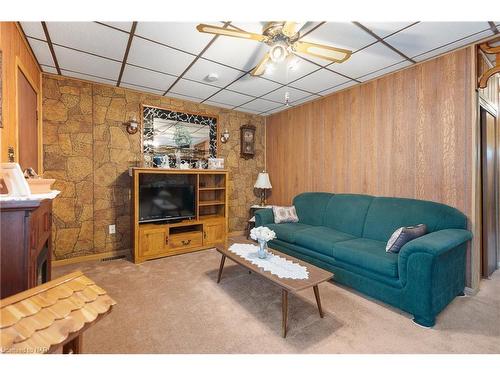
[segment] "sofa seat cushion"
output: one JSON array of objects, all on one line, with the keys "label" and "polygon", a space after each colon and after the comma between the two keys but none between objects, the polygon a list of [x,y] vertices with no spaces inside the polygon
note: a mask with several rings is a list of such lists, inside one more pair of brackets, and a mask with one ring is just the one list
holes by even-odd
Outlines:
[{"label": "sofa seat cushion", "polygon": [[306,224],[300,223],[291,223],[269,224],[264,225],[269,228],[275,232],[278,239],[287,242],[291,243],[295,243],[295,239],[298,233],[304,230],[309,229],[314,227],[310,225]]},{"label": "sofa seat cushion", "polygon": [[334,242],[344,241],[357,238],[349,234],[326,227],[319,226],[300,231],[296,236],[295,241],[297,245],[307,248],[332,257],[332,246]]},{"label": "sofa seat cushion", "polygon": [[363,238],[358,238],[350,240],[337,242],[332,245],[332,256],[342,262],[366,269],[373,272],[390,277],[398,277],[398,254],[386,253],[385,249],[386,243],[381,241],[374,240]]}]

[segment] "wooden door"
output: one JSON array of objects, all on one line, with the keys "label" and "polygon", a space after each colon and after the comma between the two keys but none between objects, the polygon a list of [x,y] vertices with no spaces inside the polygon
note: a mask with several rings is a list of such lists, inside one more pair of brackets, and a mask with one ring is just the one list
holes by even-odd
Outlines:
[{"label": "wooden door", "polygon": [[162,227],[158,228],[148,229],[140,229],[139,248],[139,255],[141,258],[145,258],[159,254],[164,252],[168,240],[167,233],[167,229]]},{"label": "wooden door", "polygon": [[17,96],[18,114],[18,147],[19,163],[23,171],[27,168],[32,168],[39,174],[38,161],[38,141],[39,137],[38,133],[37,94],[22,71],[18,68]]},{"label": "wooden door", "polygon": [[496,118],[490,113],[484,109],[481,109],[481,154],[482,206],[482,275],[487,278],[497,267],[498,236],[497,229],[497,222],[499,213],[497,200],[498,194],[497,167],[498,159],[497,161],[498,154],[496,138],[497,137]]},{"label": "wooden door", "polygon": [[225,237],[225,222],[221,220],[222,221],[212,221],[204,223],[204,245],[211,245],[223,242]]}]

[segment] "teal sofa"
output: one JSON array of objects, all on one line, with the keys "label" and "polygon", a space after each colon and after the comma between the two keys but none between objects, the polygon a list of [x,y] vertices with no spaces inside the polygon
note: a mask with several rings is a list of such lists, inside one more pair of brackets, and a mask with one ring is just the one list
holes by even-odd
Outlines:
[{"label": "teal sofa", "polygon": [[[361,292],[412,314],[416,323],[428,327],[434,326],[437,315],[458,295],[463,295],[465,284],[465,263],[467,242],[473,237],[467,229],[467,217],[456,209],[446,205],[429,201],[350,194],[314,193],[302,193],[293,199],[300,222],[275,224],[272,209],[256,210],[256,226],[267,226],[276,232],[277,238],[269,243],[271,247],[333,272],[335,281],[353,288]],[[386,253],[385,248],[388,239],[397,228],[423,223],[427,225],[428,234],[406,243],[398,254]]]}]

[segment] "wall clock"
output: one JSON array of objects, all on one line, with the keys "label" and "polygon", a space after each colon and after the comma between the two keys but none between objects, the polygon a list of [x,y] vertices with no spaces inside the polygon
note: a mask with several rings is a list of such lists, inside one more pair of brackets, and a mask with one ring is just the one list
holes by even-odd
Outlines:
[{"label": "wall clock", "polygon": [[240,126],[240,151],[241,157],[246,158],[253,158],[255,155],[255,133],[256,127],[249,124]]}]

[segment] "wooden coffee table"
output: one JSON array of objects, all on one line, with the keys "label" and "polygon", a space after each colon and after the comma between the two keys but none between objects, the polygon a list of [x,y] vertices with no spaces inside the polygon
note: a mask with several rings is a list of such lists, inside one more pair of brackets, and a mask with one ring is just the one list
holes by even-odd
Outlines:
[{"label": "wooden coffee table", "polygon": [[[332,278],[334,274],[325,270],[298,259],[285,254],[273,249],[268,249],[269,252],[299,264],[307,268],[310,276],[306,279],[294,279],[280,278],[268,271],[265,271],[244,258],[232,252],[228,249],[230,245],[218,245],[216,248],[222,255],[218,274],[217,283],[220,282],[226,257],[249,270],[262,276],[282,289],[282,335],[286,338],[287,328],[288,298],[288,292],[296,293],[307,288],[313,288],[314,293],[319,312],[321,319],[324,316],[321,305],[319,290],[318,285]],[[239,241],[238,243],[247,243],[256,244],[250,241]]]}]

